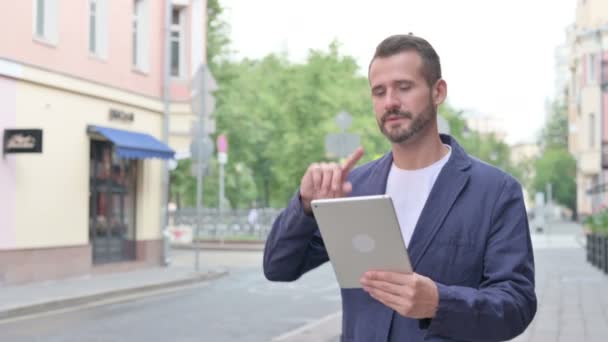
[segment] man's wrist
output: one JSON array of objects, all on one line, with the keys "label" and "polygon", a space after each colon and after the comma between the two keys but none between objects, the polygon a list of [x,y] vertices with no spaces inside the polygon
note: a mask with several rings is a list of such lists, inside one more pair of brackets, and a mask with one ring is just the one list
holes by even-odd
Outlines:
[{"label": "man's wrist", "polygon": [[298,195],[300,203],[300,204],[305,215],[309,216],[310,217],[314,217],[314,214],[311,207],[310,202],[303,199],[300,192],[300,194]]}]

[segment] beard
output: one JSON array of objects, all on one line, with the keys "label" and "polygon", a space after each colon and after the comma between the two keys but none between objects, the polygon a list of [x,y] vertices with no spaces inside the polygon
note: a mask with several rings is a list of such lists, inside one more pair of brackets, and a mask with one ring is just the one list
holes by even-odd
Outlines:
[{"label": "beard", "polygon": [[[378,125],[382,133],[393,143],[403,143],[408,141],[419,134],[429,124],[436,113],[432,104],[430,104],[425,110],[415,117],[411,112],[401,111],[397,109],[385,112],[382,116],[380,120],[378,120]],[[411,121],[410,127],[405,127],[399,126],[391,128],[387,128],[386,123],[390,117],[405,118]]]}]

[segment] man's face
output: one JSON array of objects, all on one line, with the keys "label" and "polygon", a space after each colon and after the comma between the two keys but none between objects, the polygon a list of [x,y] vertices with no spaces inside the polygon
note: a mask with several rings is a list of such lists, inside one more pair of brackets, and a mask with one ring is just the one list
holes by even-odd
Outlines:
[{"label": "man's face", "polygon": [[423,61],[416,51],[407,51],[385,58],[376,58],[371,65],[369,75],[373,103],[378,125],[383,134],[393,143],[404,143],[423,132],[436,117],[436,105],[433,93],[433,88],[429,86],[422,73]]}]

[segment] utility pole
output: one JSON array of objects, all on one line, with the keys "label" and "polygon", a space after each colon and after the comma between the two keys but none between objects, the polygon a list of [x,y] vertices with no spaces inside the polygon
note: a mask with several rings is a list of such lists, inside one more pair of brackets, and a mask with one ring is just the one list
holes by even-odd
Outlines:
[{"label": "utility pole", "polygon": [[[171,13],[172,7],[171,0],[165,0],[164,7],[164,29],[163,40],[164,46],[163,63],[163,124],[162,139],[165,144],[169,144],[170,89],[171,76],[170,75],[170,37]],[[161,260],[163,265],[166,266],[170,264],[169,251],[169,244],[167,227],[168,223],[168,217],[167,208],[169,193],[169,178],[168,161],[164,160],[162,163],[162,179],[160,221],[160,228],[162,248],[162,253]]]}]

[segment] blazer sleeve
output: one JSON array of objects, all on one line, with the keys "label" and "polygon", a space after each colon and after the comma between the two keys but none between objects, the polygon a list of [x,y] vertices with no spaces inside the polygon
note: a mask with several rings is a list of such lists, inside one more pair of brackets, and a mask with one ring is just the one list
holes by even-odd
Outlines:
[{"label": "blazer sleeve", "polygon": [[319,266],[329,259],[315,219],[305,213],[301,204],[299,190],[290,201],[286,209],[281,212],[274,222],[270,233],[266,241],[263,260],[263,266],[265,277],[272,281],[292,281],[297,279],[306,272]]},{"label": "blazer sleeve", "polygon": [[476,341],[501,341],[511,339],[522,333],[533,319],[537,308],[534,278],[534,259],[527,217],[520,185],[512,177],[507,177],[493,210],[490,232],[485,248],[483,277],[478,289],[459,286],[450,286],[437,283],[439,295],[439,306],[434,318],[424,323],[428,323],[428,333],[448,337],[459,340]]}]

